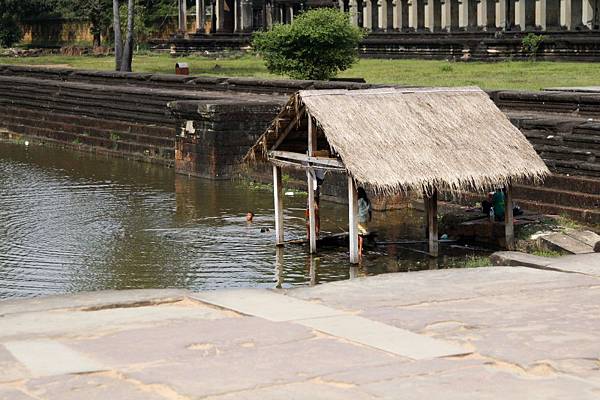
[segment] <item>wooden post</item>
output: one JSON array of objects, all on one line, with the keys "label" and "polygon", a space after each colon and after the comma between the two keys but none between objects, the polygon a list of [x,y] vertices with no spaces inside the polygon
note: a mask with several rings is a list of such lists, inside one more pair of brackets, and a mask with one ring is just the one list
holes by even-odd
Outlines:
[{"label": "wooden post", "polygon": [[353,178],[348,175],[348,190],[349,212],[349,223],[350,263],[355,264],[359,264],[358,241],[358,196],[355,184]]},{"label": "wooden post", "polygon": [[282,176],[282,172],[280,167],[274,165],[273,168],[274,196],[275,221],[276,241],[276,246],[283,246],[284,242],[283,214],[283,199]]},{"label": "wooden post", "polygon": [[316,241],[317,241],[316,232],[316,225],[315,202],[315,194],[314,179],[310,169],[307,170],[308,192],[309,221],[309,233],[310,253],[313,254],[317,252]]},{"label": "wooden post", "polygon": [[277,247],[276,250],[276,264],[275,262],[276,268],[276,288],[281,289],[284,279],[283,273],[284,269],[284,255],[283,248],[281,247]]},{"label": "wooden post", "polygon": [[437,198],[438,196],[437,189],[434,189],[431,195],[424,194],[424,200],[426,212],[427,223],[428,248],[430,256],[434,257],[438,257],[439,252],[438,233],[437,206]]},{"label": "wooden post", "polygon": [[511,251],[515,249],[514,224],[513,212],[512,189],[510,182],[505,188],[505,234],[506,248]]},{"label": "wooden post", "polygon": [[[313,169],[307,169],[308,191],[309,213],[309,231],[310,253],[313,254],[317,252],[317,248],[316,244],[317,238],[316,227],[315,196],[315,174]],[[308,124],[308,155],[312,158],[316,149],[316,129],[314,129],[311,113],[307,112]]]}]

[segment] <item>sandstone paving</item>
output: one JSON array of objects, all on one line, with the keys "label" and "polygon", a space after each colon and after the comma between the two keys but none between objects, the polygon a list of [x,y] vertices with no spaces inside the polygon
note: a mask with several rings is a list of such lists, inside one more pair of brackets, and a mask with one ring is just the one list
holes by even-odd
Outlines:
[{"label": "sandstone paving", "polygon": [[87,375],[62,375],[35,379],[28,382],[24,385],[24,390],[29,393],[37,399],[58,400],[115,400],[119,399],[130,400],[174,400],[181,396],[166,387],[150,387],[139,382],[129,380],[123,375],[116,373],[99,373]]},{"label": "sandstone paving", "polygon": [[127,330],[99,337],[93,336],[88,338],[64,339],[63,343],[80,352],[94,357],[103,363],[115,367],[126,367],[130,365],[172,362],[206,358],[212,356],[222,356],[243,352],[255,348],[266,348],[270,346],[296,342],[314,338],[315,334],[312,330],[296,324],[266,321],[255,317],[229,319],[178,321],[171,324]]},{"label": "sandstone paving", "polygon": [[[254,300],[269,298],[278,314],[284,316],[281,304],[307,304],[306,309],[327,310],[319,318],[277,321],[214,307],[219,292],[210,293],[211,305],[199,301],[204,294],[155,295],[132,301],[122,292],[110,302],[110,294],[98,295],[99,307],[87,298],[83,306],[63,307],[55,298],[45,312],[42,299],[32,308],[0,315],[0,400],[93,399],[211,399],[220,400],[249,399],[585,399],[600,398],[600,279],[589,275],[514,267],[494,267],[469,270],[444,270],[363,278],[302,289],[261,293]],[[325,333],[305,322],[358,316],[357,321],[372,321],[367,326],[386,332],[390,326],[418,335],[455,344],[469,350],[465,355],[414,360],[358,342],[344,331]],[[22,345],[20,358],[11,343],[33,343],[45,340],[58,345],[71,355],[102,365],[102,370],[63,374],[57,369],[36,371],[27,360],[27,347]],[[386,341],[374,334],[374,340]]]},{"label": "sandstone paving", "polygon": [[317,378],[322,375],[345,370],[348,366],[359,365],[365,368],[398,362],[408,362],[408,360],[387,353],[326,337],[317,338],[262,348],[247,349],[247,351],[215,357],[196,358],[180,362],[147,367],[139,371],[126,372],[131,378],[150,384],[168,385],[180,393],[193,398],[252,389],[257,387],[277,385],[304,381]]},{"label": "sandstone paving", "polygon": [[0,319],[0,339],[7,340],[23,339],[23,337],[58,336],[66,334],[77,335],[92,331],[98,332],[108,332],[122,329],[123,326],[137,327],[176,320],[189,319],[211,319],[222,318],[226,317],[221,311],[198,305],[183,307],[172,304],[167,304],[160,306],[151,306],[101,309],[93,312],[77,310],[73,311],[67,310],[30,312],[7,315]]}]

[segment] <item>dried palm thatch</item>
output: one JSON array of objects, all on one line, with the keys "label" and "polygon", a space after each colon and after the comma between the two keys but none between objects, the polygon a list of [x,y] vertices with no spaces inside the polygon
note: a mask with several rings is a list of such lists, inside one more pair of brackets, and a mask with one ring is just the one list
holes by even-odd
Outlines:
[{"label": "dried palm thatch", "polygon": [[293,97],[272,126],[249,153],[246,159],[266,159],[267,152],[284,129],[280,122],[297,123],[297,115],[304,107],[313,116],[335,154],[342,160],[349,174],[360,184],[382,193],[394,193],[411,190],[430,192],[435,188],[455,192],[466,190],[480,191],[514,182],[540,182],[550,171],[525,137],[494,104],[485,92],[475,87],[463,88],[436,88],[408,89],[394,88],[359,90],[301,91]]}]

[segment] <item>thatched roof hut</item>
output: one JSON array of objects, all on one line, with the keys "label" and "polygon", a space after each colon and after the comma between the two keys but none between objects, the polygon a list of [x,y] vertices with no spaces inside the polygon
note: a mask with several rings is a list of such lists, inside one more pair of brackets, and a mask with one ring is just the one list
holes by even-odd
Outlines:
[{"label": "thatched roof hut", "polygon": [[437,191],[483,191],[495,187],[504,187],[506,199],[505,227],[507,248],[512,249],[514,242],[511,184],[524,181],[539,182],[549,173],[548,168],[524,136],[495,105],[484,91],[474,87],[460,88],[391,88],[356,90],[301,91],[292,97],[272,124],[246,156],[246,161],[270,161],[274,166],[275,208],[277,244],[284,244],[281,187],[281,168],[289,167],[307,170],[310,216],[310,252],[316,252],[316,236],[314,214],[314,175],[316,169],[344,172],[348,175],[351,262],[356,262],[360,256],[357,245],[357,185],[362,185],[380,193],[394,193],[411,190],[423,193],[426,205],[429,247],[430,255],[438,256],[437,209]]},{"label": "thatched roof hut", "polygon": [[[305,118],[298,114],[310,113],[318,127],[318,149],[327,149],[333,157],[340,160],[348,174],[360,184],[379,192],[388,193],[411,190],[431,192],[433,188],[455,191],[462,190],[482,191],[495,186],[504,186],[510,181],[539,181],[550,172],[544,163],[524,136],[495,105],[486,93],[475,87],[461,88],[438,88],[408,89],[394,88],[359,90],[302,91],[292,97],[281,113],[247,156],[247,160],[258,159],[267,161],[269,152],[285,132],[287,136],[276,149],[307,154]],[[277,157],[270,157],[273,163],[284,162]]]}]

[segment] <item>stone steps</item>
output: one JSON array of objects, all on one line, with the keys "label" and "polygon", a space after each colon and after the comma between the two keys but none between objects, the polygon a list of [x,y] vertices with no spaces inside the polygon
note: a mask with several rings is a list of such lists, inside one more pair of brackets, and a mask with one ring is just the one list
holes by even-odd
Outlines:
[{"label": "stone steps", "polygon": [[539,187],[515,185],[514,188],[514,197],[517,199],[526,199],[530,201],[547,203],[570,207],[571,206],[576,205],[581,208],[600,209],[600,194],[595,194],[583,193],[575,191],[560,190],[553,187]]}]

